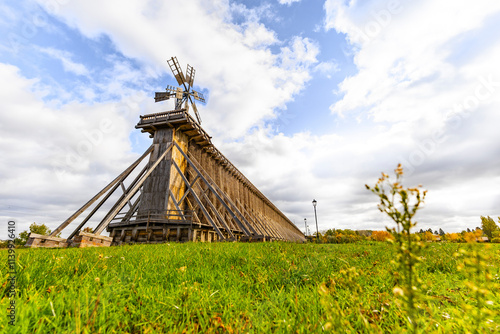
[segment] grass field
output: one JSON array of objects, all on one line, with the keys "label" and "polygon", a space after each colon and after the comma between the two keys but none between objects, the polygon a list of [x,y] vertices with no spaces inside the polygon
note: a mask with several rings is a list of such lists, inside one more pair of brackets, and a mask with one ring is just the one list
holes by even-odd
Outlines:
[{"label": "grass field", "polygon": [[[395,278],[392,247],[388,242],[332,245],[277,243],[202,243],[139,245],[105,248],[69,249],[17,249],[17,273],[16,326],[9,326],[5,316],[0,323],[1,333],[207,333],[307,333],[332,332],[400,333],[410,328],[403,307],[393,293]],[[488,283],[483,281],[481,272],[474,274],[479,284],[490,292],[481,314],[485,314],[480,331],[500,333],[499,292],[500,245],[491,245],[429,244],[422,253],[423,261],[418,270],[424,286],[419,311],[420,331],[443,333],[472,331],[477,302],[472,288],[467,287],[468,272],[457,268],[463,260],[454,256],[459,247],[481,247],[481,254],[489,254],[490,260],[483,265],[492,274]],[[7,251],[3,249],[0,253],[2,292],[1,306],[4,310],[9,306],[8,289]]]}]

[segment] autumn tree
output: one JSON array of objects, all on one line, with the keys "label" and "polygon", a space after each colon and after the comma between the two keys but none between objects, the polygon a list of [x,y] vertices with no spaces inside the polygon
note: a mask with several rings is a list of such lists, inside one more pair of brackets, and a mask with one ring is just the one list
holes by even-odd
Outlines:
[{"label": "autumn tree", "polygon": [[490,240],[494,237],[493,236],[492,233],[500,229],[499,228],[498,226],[492,218],[488,216],[488,217],[481,216],[482,227],[482,231],[487,235]]},{"label": "autumn tree", "polygon": [[463,237],[467,243],[472,243],[477,241],[477,237],[475,233],[473,232],[466,232]]},{"label": "autumn tree", "polygon": [[445,236],[446,240],[450,241],[455,243],[463,241],[462,240],[462,235],[458,233],[446,233]]},{"label": "autumn tree", "polygon": [[392,235],[392,234],[387,231],[373,231],[371,236],[370,237],[371,240],[377,241],[381,241],[392,240],[394,239]]},{"label": "autumn tree", "polygon": [[[491,242],[496,243],[500,243],[500,230],[498,230],[493,232],[492,233],[492,237]],[[500,218],[499,219],[500,221]]]},{"label": "autumn tree", "polygon": [[432,232],[427,231],[425,232],[423,237],[425,241],[434,241],[435,239],[435,238]]}]

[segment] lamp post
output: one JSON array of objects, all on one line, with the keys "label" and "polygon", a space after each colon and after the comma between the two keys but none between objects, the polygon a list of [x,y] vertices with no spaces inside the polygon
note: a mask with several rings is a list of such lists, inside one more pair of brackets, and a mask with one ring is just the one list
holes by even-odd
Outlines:
[{"label": "lamp post", "polygon": [[305,233],[304,231],[306,238],[307,236],[307,222],[306,218],[304,218],[305,228]]},{"label": "lamp post", "polygon": [[317,218],[316,208],[317,202],[314,198],[312,202],[314,208],[315,218],[317,231],[317,235],[316,236],[317,242],[319,242],[319,234]]}]

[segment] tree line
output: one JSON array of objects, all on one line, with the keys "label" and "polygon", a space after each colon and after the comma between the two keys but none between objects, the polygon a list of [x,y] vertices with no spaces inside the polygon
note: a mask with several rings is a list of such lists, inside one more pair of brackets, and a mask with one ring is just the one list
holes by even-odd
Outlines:
[{"label": "tree line", "polygon": [[[477,227],[473,229],[468,228],[460,232],[454,233],[447,233],[441,228],[434,231],[430,228],[426,230],[420,229],[419,231],[412,234],[420,240],[432,242],[432,241],[463,242],[481,242],[486,241],[496,243],[500,243],[500,217],[498,217],[498,224],[490,217],[481,216],[481,227]],[[392,234],[387,231],[359,230],[342,229],[327,229],[329,230],[319,232],[319,241],[322,243],[352,243],[362,241],[384,241],[392,239]],[[316,232],[312,235],[306,238],[313,243],[317,241]]]}]

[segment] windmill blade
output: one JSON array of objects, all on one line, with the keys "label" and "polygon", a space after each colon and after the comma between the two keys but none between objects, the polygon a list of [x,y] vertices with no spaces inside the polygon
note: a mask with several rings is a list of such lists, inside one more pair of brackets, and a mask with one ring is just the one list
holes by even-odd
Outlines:
[{"label": "windmill blade", "polygon": [[194,68],[188,64],[187,66],[186,77],[186,82],[188,85],[188,90],[187,88],[188,92],[193,85],[195,75],[195,71],[196,72]]},{"label": "windmill blade", "polygon": [[174,95],[177,91],[178,87],[170,86],[172,85],[167,85],[166,91],[172,93],[174,93]]},{"label": "windmill blade", "polygon": [[171,59],[167,61],[170,68],[179,85],[183,85],[185,82],[185,78],[183,74],[179,64],[176,57],[172,57]]},{"label": "windmill blade", "polygon": [[[196,117],[198,121],[198,124],[202,125],[201,124],[201,119],[197,109],[196,105],[192,99],[191,100],[191,95],[188,94],[187,96],[189,100],[190,103],[191,101],[191,105],[194,111]],[[187,105],[187,100],[186,103]]]},{"label": "windmill blade", "polygon": [[195,103],[190,99],[192,108],[193,108],[194,112],[199,124],[201,125],[201,119],[200,117]]},{"label": "windmill blade", "polygon": [[204,97],[203,94],[193,90],[192,92],[193,92],[194,99],[199,101],[203,103],[205,103],[206,102]]},{"label": "windmill blade", "polygon": [[159,102],[161,101],[168,100],[170,98],[171,94],[168,92],[155,92],[155,102]]}]

